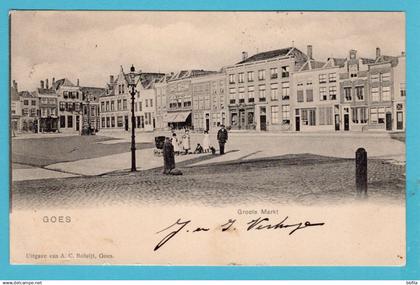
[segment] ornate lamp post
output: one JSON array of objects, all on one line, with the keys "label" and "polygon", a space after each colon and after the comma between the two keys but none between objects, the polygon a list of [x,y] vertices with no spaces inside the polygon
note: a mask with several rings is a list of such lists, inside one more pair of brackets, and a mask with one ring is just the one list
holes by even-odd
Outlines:
[{"label": "ornate lamp post", "polygon": [[131,172],[135,172],[136,170],[136,154],[135,135],[135,122],[134,107],[134,103],[136,91],[135,89],[137,84],[136,81],[136,75],[134,65],[131,66],[130,71],[127,78],[129,90],[131,97]]}]

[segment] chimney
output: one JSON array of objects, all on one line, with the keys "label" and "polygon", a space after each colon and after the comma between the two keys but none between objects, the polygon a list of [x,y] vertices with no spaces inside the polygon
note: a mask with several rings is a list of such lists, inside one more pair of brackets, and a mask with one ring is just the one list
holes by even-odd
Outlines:
[{"label": "chimney", "polygon": [[381,55],[381,51],[379,47],[377,47],[376,50],[376,59],[378,59]]},{"label": "chimney", "polygon": [[401,56],[405,56],[406,55],[405,51],[402,51],[401,54]]},{"label": "chimney", "polygon": [[307,45],[307,53],[308,59],[313,59],[313,49],[312,45]]},{"label": "chimney", "polygon": [[246,51],[242,51],[242,60],[246,60],[248,57],[248,53]]},{"label": "chimney", "polygon": [[114,80],[114,76],[112,75],[110,75],[109,79],[110,77],[110,83],[112,84]]},{"label": "chimney", "polygon": [[40,82],[40,86],[43,90],[44,88],[44,82],[42,79]]},{"label": "chimney", "polygon": [[50,88],[49,87],[49,82],[47,78],[46,80],[46,89]]},{"label": "chimney", "polygon": [[17,93],[18,91],[18,85],[16,81],[17,80],[13,80],[13,87],[16,91]]},{"label": "chimney", "polygon": [[77,79],[77,84],[75,85],[79,86],[79,79]]},{"label": "chimney", "polygon": [[55,77],[53,77],[52,80],[52,87],[55,83]]}]

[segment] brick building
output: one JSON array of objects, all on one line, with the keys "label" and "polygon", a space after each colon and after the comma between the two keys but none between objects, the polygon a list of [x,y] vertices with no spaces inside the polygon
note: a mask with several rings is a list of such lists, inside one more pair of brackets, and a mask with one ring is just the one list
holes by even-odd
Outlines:
[{"label": "brick building", "polygon": [[[236,64],[226,67],[227,79],[229,118],[227,124],[234,129],[254,129],[263,131],[270,130],[291,130],[290,104],[291,98],[292,74],[296,71],[300,69],[309,57],[295,47],[289,47],[281,49],[258,53],[250,57],[244,51],[242,60]],[[310,45],[307,52],[311,52]]]}]

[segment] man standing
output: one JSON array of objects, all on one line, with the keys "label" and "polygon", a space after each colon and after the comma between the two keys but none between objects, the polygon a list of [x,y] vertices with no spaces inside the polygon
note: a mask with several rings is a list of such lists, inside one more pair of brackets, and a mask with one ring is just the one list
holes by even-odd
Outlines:
[{"label": "man standing", "polygon": [[227,143],[228,138],[228,134],[227,130],[226,130],[224,125],[221,125],[221,129],[218,131],[217,135],[217,139],[219,143],[220,153],[222,156],[224,153],[224,149],[226,141]]}]

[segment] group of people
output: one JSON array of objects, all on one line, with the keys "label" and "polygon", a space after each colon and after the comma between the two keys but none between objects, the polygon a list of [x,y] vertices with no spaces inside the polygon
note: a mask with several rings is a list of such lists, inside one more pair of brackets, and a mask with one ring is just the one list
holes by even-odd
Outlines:
[{"label": "group of people", "polygon": [[[166,137],[163,147],[164,169],[164,174],[170,174],[173,169],[175,169],[175,155],[182,154],[186,154],[190,153],[191,147],[191,142],[190,137],[189,130],[185,130],[185,131],[180,141],[175,133],[172,134],[172,138]],[[215,148],[210,145],[210,139],[208,131],[204,131],[204,135],[203,139],[202,144],[198,143],[194,151],[195,154],[204,153],[210,153],[215,154],[216,152]],[[224,156],[224,147],[228,139],[228,132],[223,124],[217,134],[217,138],[219,145],[220,154]]]}]

